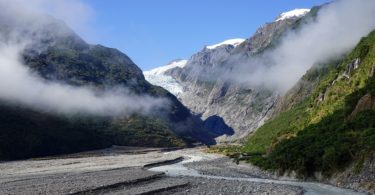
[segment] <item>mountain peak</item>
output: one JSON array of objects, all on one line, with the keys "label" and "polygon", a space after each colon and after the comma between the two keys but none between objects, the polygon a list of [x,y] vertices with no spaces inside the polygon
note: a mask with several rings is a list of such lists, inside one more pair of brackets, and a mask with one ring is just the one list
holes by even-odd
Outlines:
[{"label": "mountain peak", "polygon": [[278,16],[276,20],[277,21],[285,20],[286,19],[296,17],[301,17],[305,15],[309,12],[310,12],[310,9],[296,9],[286,12],[283,13]]},{"label": "mountain peak", "polygon": [[207,49],[214,49],[220,46],[225,45],[233,45],[235,47],[239,45],[240,44],[245,41],[245,39],[237,38],[236,39],[232,39],[226,40],[220,43],[214,45],[206,46]]}]

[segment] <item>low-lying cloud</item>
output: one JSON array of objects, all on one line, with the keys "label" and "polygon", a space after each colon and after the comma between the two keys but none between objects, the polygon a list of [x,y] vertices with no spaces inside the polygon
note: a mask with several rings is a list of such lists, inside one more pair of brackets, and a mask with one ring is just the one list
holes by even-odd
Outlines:
[{"label": "low-lying cloud", "polygon": [[91,41],[97,36],[96,32],[90,25],[95,16],[95,13],[93,8],[82,0],[0,0],[0,6],[2,14],[7,14],[11,13],[16,18],[12,18],[12,21],[24,22],[28,25],[34,26],[39,24],[45,20],[45,15],[53,16],[53,17],[63,21],[70,27],[79,34],[84,36],[85,39]]},{"label": "low-lying cloud", "polygon": [[236,81],[243,84],[253,86],[266,86],[272,89],[276,89],[281,92],[284,92],[292,87],[306,72],[310,68],[315,64],[323,63],[341,57],[352,49],[359,41],[361,37],[365,36],[370,32],[375,29],[375,1],[369,0],[339,0],[324,6],[319,12],[316,19],[310,21],[299,30],[290,32],[282,38],[281,44],[274,49],[266,52],[262,55],[257,57],[251,57],[244,60],[244,56],[235,56],[227,62],[234,68],[230,70],[225,69],[220,71],[225,78]]},{"label": "low-lying cloud", "polygon": [[156,98],[146,95],[141,96],[133,94],[128,90],[120,88],[99,92],[87,87],[78,87],[56,82],[52,82],[44,80],[30,70],[23,64],[19,54],[23,48],[15,44],[1,44],[0,49],[0,99],[22,104],[37,109],[41,109],[45,111],[67,114],[93,114],[113,116],[118,115],[126,115],[134,113],[147,114],[152,111],[168,104],[167,100],[160,98]]},{"label": "low-lying cloud", "polygon": [[[84,11],[84,7],[81,1],[75,1],[69,0],[65,1],[59,0],[51,1],[41,0],[21,1],[22,0],[8,1],[0,0],[0,7],[2,10],[0,17],[0,100],[18,104],[44,111],[65,114],[90,114],[110,116],[123,116],[133,114],[149,114],[162,108],[167,108],[169,104],[168,99],[135,94],[123,86],[112,87],[106,90],[99,90],[92,86],[72,86],[62,82],[50,81],[42,78],[28,67],[24,63],[22,55],[26,48],[31,48],[41,53],[45,48],[45,46],[38,48],[44,44],[39,44],[47,34],[40,34],[40,32],[59,35],[72,32],[62,32],[61,29],[46,29],[46,24],[51,23],[51,17],[41,14],[42,9],[55,10],[58,8],[67,8],[77,6]],[[78,21],[75,25],[79,25],[82,21]],[[70,14],[68,10],[64,14]],[[76,15],[74,17],[80,17]]]}]

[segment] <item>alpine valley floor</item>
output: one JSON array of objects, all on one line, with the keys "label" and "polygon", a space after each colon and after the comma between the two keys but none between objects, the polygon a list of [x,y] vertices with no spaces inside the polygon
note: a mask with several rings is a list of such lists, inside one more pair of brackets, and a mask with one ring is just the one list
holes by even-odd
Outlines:
[{"label": "alpine valley floor", "polygon": [[217,154],[209,154],[202,152],[201,148],[188,149],[168,151],[164,149],[156,148],[112,147],[112,148],[63,156],[5,162],[0,163],[0,194],[356,194],[356,192],[324,184],[276,179],[255,167],[243,164],[237,165],[228,158]]}]

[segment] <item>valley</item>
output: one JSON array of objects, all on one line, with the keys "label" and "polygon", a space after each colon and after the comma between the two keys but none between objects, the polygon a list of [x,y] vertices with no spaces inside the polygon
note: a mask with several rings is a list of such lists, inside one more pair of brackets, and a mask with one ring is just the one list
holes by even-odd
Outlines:
[{"label": "valley", "polygon": [[[238,0],[243,6],[232,7],[236,4],[222,1],[211,4],[204,1],[197,3],[185,2],[162,4],[155,1],[132,1],[68,0],[0,0],[0,117],[0,194],[177,194],[273,194],[318,195],[375,194],[375,19],[375,1],[363,0],[319,0],[315,3],[300,1],[280,4],[259,2],[253,5],[245,0]],[[195,13],[182,15],[182,8]]]}]

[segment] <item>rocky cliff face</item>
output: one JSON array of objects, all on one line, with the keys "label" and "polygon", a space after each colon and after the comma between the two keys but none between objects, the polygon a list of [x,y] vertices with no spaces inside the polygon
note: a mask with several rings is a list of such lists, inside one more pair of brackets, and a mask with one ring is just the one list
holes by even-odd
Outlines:
[{"label": "rocky cliff face", "polygon": [[271,23],[268,23],[264,25],[257,30],[253,36],[248,39],[243,43],[236,48],[232,53],[236,53],[245,54],[248,56],[252,56],[252,55],[260,53],[266,49],[275,45],[278,44],[278,40],[283,34],[286,30],[290,29],[290,27],[296,25],[296,22],[301,18],[297,17],[292,17],[294,18],[288,18],[283,20],[279,20]]},{"label": "rocky cliff face", "polygon": [[[257,30],[255,34],[250,38],[239,43],[238,39],[233,45],[230,40],[214,46],[208,46],[192,56],[188,61],[184,67],[178,67],[167,70],[164,74],[170,76],[178,82],[183,88],[183,92],[178,94],[178,98],[191,110],[205,119],[211,116],[218,116],[222,118],[226,124],[233,128],[234,132],[218,138],[217,140],[222,142],[235,141],[240,139],[257,129],[270,115],[279,98],[276,92],[260,87],[253,87],[245,86],[233,81],[224,78],[224,76],[219,70],[223,68],[228,70],[237,65],[231,60],[239,56],[243,56],[248,59],[275,45],[284,32],[296,25],[304,14],[299,15],[291,14],[282,18],[279,17],[276,21],[266,24]],[[241,60],[237,63],[243,63]]]}]

